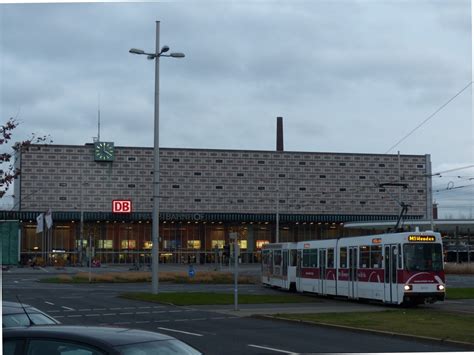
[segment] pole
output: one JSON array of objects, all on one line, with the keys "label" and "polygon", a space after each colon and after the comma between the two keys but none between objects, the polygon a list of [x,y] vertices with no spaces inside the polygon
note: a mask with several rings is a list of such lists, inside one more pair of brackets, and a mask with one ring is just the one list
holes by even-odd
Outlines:
[{"label": "pole", "polygon": [[238,239],[239,238],[235,237],[234,242],[234,291],[234,310],[238,312]]},{"label": "pole", "polygon": [[152,294],[158,294],[159,278],[158,272],[159,264],[159,54],[160,48],[159,44],[160,32],[160,22],[156,20],[156,47],[155,54],[156,52],[155,63],[155,94],[154,101],[155,99],[154,116],[154,156],[153,197],[152,231]]},{"label": "pole", "polygon": [[80,243],[78,248],[79,254],[79,263],[82,267],[83,259],[83,242],[84,222],[84,216],[82,198],[83,190],[82,192],[83,186],[82,178],[81,176],[80,187]]},{"label": "pole", "polygon": [[89,265],[89,283],[91,283],[91,275],[92,269],[91,271],[92,265],[92,243],[91,239],[92,237],[92,233],[89,232],[89,259],[88,257]]},{"label": "pole", "polygon": [[279,213],[279,197],[277,193],[276,215],[276,243],[279,243],[279,222],[280,218]]}]

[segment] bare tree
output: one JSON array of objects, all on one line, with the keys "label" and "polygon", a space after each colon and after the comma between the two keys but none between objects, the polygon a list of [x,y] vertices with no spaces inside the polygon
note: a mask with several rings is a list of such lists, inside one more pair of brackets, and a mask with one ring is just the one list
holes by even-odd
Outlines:
[{"label": "bare tree", "polygon": [[[49,136],[37,136],[36,134],[32,134],[27,140],[15,142],[11,147],[7,148],[5,153],[0,153],[0,198],[4,196],[13,182],[20,174],[20,169],[15,167],[13,159],[16,153],[23,151],[27,151],[32,144],[50,143],[52,142]],[[14,130],[19,124],[17,120],[13,118],[9,118],[5,124],[0,126],[0,147],[9,144]]]}]

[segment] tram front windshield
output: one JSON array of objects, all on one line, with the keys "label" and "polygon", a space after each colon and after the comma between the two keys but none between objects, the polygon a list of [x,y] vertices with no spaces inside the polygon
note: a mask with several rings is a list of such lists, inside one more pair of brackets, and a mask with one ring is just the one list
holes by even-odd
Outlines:
[{"label": "tram front windshield", "polygon": [[421,243],[404,244],[404,255],[405,269],[409,271],[441,271],[443,267],[441,245],[439,244]]}]

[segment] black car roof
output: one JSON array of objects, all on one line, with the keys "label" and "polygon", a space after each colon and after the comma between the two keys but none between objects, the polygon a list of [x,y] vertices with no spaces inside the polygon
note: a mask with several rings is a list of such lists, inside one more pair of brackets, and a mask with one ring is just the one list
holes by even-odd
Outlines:
[{"label": "black car roof", "polygon": [[78,341],[87,343],[93,345],[100,345],[115,346],[152,341],[170,340],[175,338],[162,334],[141,330],[125,328],[82,326],[49,325],[47,326],[38,326],[23,328],[3,328],[3,334],[4,338],[11,338],[18,337],[22,338],[39,337]]}]

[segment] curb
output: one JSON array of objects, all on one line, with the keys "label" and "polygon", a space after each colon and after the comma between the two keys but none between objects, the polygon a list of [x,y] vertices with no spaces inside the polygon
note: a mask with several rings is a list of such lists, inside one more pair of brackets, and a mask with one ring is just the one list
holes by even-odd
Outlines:
[{"label": "curb", "polygon": [[363,333],[373,333],[386,336],[390,336],[404,339],[408,339],[417,340],[428,343],[439,342],[440,344],[457,346],[467,350],[474,350],[474,343],[469,343],[451,340],[435,338],[431,337],[410,335],[406,334],[386,331],[366,329],[367,328],[358,328],[349,326],[330,324],[328,323],[299,320],[294,320],[276,316],[270,315],[251,315],[252,318],[267,320],[275,320],[283,322],[293,323],[297,323],[315,326],[327,327],[346,330]]}]

